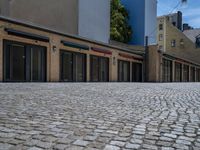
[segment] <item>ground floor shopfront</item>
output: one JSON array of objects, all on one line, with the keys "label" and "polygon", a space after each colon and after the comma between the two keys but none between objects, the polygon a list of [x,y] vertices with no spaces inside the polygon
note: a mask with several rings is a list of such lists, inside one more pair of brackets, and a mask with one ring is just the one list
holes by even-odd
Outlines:
[{"label": "ground floor shopfront", "polygon": [[0,32],[0,81],[9,82],[110,82],[140,82],[144,81],[143,74],[144,64],[143,53],[138,53],[121,48],[88,40],[59,33],[45,29],[43,29],[12,21],[3,19],[0,22],[1,27]]},{"label": "ground floor shopfront", "polygon": [[165,82],[200,82],[200,66],[193,64],[190,63],[185,61],[178,60],[174,60],[167,58],[163,58],[162,69],[162,81]]},{"label": "ground floor shopfront", "polygon": [[150,46],[148,50],[148,57],[145,58],[144,47],[137,51],[137,47],[130,49],[97,42],[74,36],[64,34],[42,28],[36,27],[3,18],[0,18],[0,81],[7,82],[141,82],[145,81],[156,82],[200,82],[200,65],[196,63],[173,57],[164,53],[159,53],[156,46]]}]

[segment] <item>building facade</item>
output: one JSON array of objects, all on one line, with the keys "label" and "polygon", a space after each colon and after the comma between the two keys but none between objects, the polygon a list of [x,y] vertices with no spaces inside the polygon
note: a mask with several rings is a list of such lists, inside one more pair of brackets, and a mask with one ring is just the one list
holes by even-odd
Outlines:
[{"label": "building facade", "polygon": [[[186,59],[183,55],[175,55],[171,53],[158,51],[157,46],[148,46],[148,59],[145,59],[144,46],[119,46],[108,44],[104,44],[100,42],[66,34],[43,28],[3,17],[0,17],[0,81],[7,82],[143,82],[145,77],[147,76],[149,82],[195,82],[200,81],[200,64],[193,56],[193,51],[189,54],[184,51],[185,55],[190,55],[190,59]],[[144,64],[148,64],[148,70],[145,70]],[[199,52],[194,54],[199,56]]]},{"label": "building facade", "polygon": [[[0,17],[0,81],[9,82],[60,82],[58,81],[67,82],[118,82],[143,82],[143,51],[131,50],[121,47],[114,46],[107,44],[103,44],[100,42],[66,34],[43,28],[16,21],[8,18]],[[139,48],[143,50],[143,47]]]},{"label": "building facade", "polygon": [[34,25],[38,25],[52,29],[61,32],[81,36],[86,38],[108,43],[110,35],[110,1],[106,0],[60,0],[55,2],[54,0],[44,0],[40,1],[30,0],[29,1],[25,0],[0,0],[0,15],[6,16],[18,20],[25,21],[30,24],[30,23]]},{"label": "building facade", "polygon": [[195,43],[190,39],[179,29],[173,24],[168,16],[161,16],[163,17],[158,17],[158,21],[157,23],[158,29],[157,33],[158,49],[158,55],[163,54],[163,58],[159,60],[161,64],[158,68],[159,72],[161,72],[160,81],[167,82],[185,82],[198,80],[199,82],[199,70],[200,58],[199,60],[200,54],[200,48],[197,47]]},{"label": "building facade", "polygon": [[136,45],[140,45],[144,46],[145,44],[145,36],[148,36],[149,38],[149,45],[153,45],[156,44],[156,29],[157,5],[157,0],[121,0],[122,3],[128,11],[129,13],[130,18],[129,23],[131,26],[133,30],[133,36],[131,41],[130,44]]}]

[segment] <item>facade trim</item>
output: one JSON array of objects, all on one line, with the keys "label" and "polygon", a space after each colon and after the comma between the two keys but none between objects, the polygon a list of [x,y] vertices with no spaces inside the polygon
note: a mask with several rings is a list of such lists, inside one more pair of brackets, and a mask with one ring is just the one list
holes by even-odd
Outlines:
[{"label": "facade trim", "polygon": [[49,42],[49,38],[44,36],[39,35],[30,33],[17,30],[9,28],[5,28],[4,30],[9,34],[7,35],[13,35],[25,38],[36,40],[45,42]]}]

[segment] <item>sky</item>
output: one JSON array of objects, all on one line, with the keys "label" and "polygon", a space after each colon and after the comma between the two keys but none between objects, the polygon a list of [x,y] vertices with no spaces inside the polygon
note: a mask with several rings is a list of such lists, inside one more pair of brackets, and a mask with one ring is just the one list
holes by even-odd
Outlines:
[{"label": "sky", "polygon": [[183,5],[178,5],[180,6],[176,9],[175,10],[174,9],[181,0],[158,0],[158,16],[168,14],[172,12],[172,11],[173,9],[174,11],[173,12],[182,11],[183,15],[183,23],[189,23],[189,25],[195,28],[200,28],[200,0],[188,0],[188,2],[187,3]]}]

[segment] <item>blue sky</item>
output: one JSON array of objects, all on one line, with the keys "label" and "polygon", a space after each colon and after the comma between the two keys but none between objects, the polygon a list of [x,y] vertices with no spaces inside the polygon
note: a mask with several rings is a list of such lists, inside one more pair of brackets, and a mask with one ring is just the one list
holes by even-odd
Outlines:
[{"label": "blue sky", "polygon": [[[182,11],[183,15],[183,23],[189,23],[192,27],[199,28],[200,28],[200,0],[188,0],[188,3],[184,5],[179,5],[179,7],[173,11],[175,12],[179,10]],[[181,0],[158,0],[158,16],[162,15],[169,14],[173,9]]]}]

